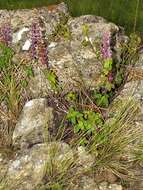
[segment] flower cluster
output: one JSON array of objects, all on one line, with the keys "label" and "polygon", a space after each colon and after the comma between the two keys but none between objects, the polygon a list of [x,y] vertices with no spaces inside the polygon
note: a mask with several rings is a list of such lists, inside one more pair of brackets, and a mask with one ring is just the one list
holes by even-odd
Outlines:
[{"label": "flower cluster", "polygon": [[42,64],[44,64],[48,65],[48,58],[47,54],[48,56],[48,51],[44,42],[43,42],[39,44],[39,58]]},{"label": "flower cluster", "polygon": [[11,46],[12,42],[12,28],[10,23],[6,23],[8,24],[4,24],[0,29],[0,38],[1,42],[5,43],[7,46]]},{"label": "flower cluster", "polygon": [[106,33],[103,34],[103,43],[101,53],[102,53],[102,57],[105,59],[110,59],[112,57],[112,53],[110,47],[110,34],[106,32]]},{"label": "flower cluster", "polygon": [[110,72],[108,74],[108,81],[111,82],[113,81],[114,77],[113,78],[113,74],[114,73]]},{"label": "flower cluster", "polygon": [[31,40],[32,44],[31,45],[31,54],[33,59],[37,59],[38,58],[37,51],[38,44],[41,38],[41,35],[39,26],[35,21],[33,24],[32,22],[31,29]]},{"label": "flower cluster", "polygon": [[33,59],[39,59],[42,64],[47,64],[48,66],[48,53],[46,45],[45,40],[40,29],[39,23],[37,22],[33,22],[32,26],[31,27],[31,43],[32,41],[31,50],[31,54]]}]

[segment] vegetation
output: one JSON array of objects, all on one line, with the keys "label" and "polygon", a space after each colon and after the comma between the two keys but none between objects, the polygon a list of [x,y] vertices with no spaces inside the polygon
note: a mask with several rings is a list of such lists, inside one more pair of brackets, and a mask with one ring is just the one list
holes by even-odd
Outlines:
[{"label": "vegetation", "polygon": [[6,117],[8,122],[7,127],[9,128],[5,129],[1,128],[0,131],[0,139],[1,137],[0,148],[2,145],[11,146],[11,143],[12,145],[11,139],[14,127],[16,123],[17,119],[18,116],[24,103],[28,98],[28,93],[24,93],[26,92],[25,90],[28,84],[28,82],[29,78],[33,76],[32,65],[24,65],[22,61],[17,63],[18,62],[14,63],[12,60],[14,53],[14,51],[3,43],[1,43],[0,46],[0,53],[1,51],[0,58],[0,93],[0,117]]},{"label": "vegetation", "polygon": [[[110,36],[107,32],[103,35],[102,47],[96,47],[96,43],[90,41],[88,34],[88,25],[83,25],[83,34],[87,40],[82,42],[81,45],[90,47],[97,50],[95,53],[102,65],[103,70],[102,71],[100,81],[95,90],[85,88],[84,83],[81,86],[78,92],[69,92],[65,94],[62,94],[63,87],[58,82],[58,78],[55,72],[49,68],[48,61],[48,54],[45,45],[45,40],[42,35],[38,23],[34,23],[31,27],[31,34],[32,48],[31,55],[32,60],[27,65],[23,64],[22,60],[18,62],[13,60],[14,52],[10,44],[10,32],[6,37],[4,32],[0,45],[0,117],[8,119],[7,129],[0,130],[0,147],[12,148],[12,134],[19,114],[25,102],[29,97],[27,90],[29,79],[34,76],[33,69],[33,62],[40,62],[48,67],[44,71],[45,76],[50,83],[53,91],[52,98],[48,97],[51,100],[55,99],[59,106],[56,111],[60,114],[61,110],[64,112],[60,125],[56,132],[56,136],[54,139],[66,142],[68,142],[69,146],[76,150],[76,147],[83,146],[88,153],[91,154],[94,159],[94,163],[90,170],[85,170],[78,173],[78,161],[75,154],[73,159],[68,158],[58,163],[56,160],[56,154],[59,149],[55,146],[51,150],[45,166],[42,179],[42,183],[38,185],[37,190],[55,190],[72,189],[72,184],[76,183],[76,180],[86,173],[88,175],[97,173],[104,170],[109,170],[122,179],[126,175],[131,178],[132,176],[128,167],[129,161],[128,159],[122,159],[128,155],[132,155],[132,162],[142,163],[143,159],[142,142],[140,142],[142,135],[139,128],[135,129],[133,122],[140,109],[138,102],[129,96],[128,99],[117,101],[113,104],[114,98],[128,77],[128,68],[133,68],[134,64],[138,58],[138,51],[141,41],[141,40],[136,33],[130,35],[128,43],[122,45],[121,50],[121,60],[112,59],[113,56],[110,47]],[[55,27],[55,31],[51,37],[56,38],[63,36],[66,40],[70,40],[70,33],[69,29],[66,25],[67,19],[62,15],[60,24]],[[0,181],[0,189],[6,189],[6,184]],[[50,138],[45,137],[48,143],[53,137]],[[70,141],[68,138],[66,133],[70,133]],[[69,2],[71,10],[72,8],[71,2]],[[22,3],[17,5],[23,7]],[[59,108],[62,103],[62,107],[60,110]],[[47,131],[44,133],[49,135]],[[82,6],[82,11],[85,11]]]}]

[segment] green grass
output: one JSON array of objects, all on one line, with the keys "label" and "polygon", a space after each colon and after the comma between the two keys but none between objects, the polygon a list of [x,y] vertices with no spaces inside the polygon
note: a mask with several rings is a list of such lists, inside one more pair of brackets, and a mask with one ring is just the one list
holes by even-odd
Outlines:
[{"label": "green grass", "polygon": [[[110,21],[114,22],[124,27],[125,27],[126,31],[128,32],[132,32],[134,28],[134,24],[136,26],[136,30],[142,32],[143,30],[143,4],[143,0],[92,0],[62,0],[65,1],[68,5],[69,9],[73,16],[77,16],[85,14],[93,14],[102,16],[106,18]],[[4,1],[0,1],[0,8],[12,9],[23,8],[29,8],[33,7],[46,6],[50,4],[53,4],[61,2],[61,0],[29,0],[6,0]],[[137,5],[138,7],[137,12],[136,9]],[[139,2],[139,7],[138,5]]]}]

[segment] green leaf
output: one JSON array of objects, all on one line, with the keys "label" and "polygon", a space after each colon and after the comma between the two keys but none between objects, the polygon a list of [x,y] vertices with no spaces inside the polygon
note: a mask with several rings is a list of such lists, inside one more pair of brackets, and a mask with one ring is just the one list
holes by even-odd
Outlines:
[{"label": "green leaf", "polygon": [[84,36],[88,36],[89,30],[89,26],[87,24],[83,24],[82,28],[83,34]]},{"label": "green leaf", "polygon": [[117,85],[121,85],[121,84],[123,81],[122,73],[119,71],[118,71],[115,77],[115,84]]},{"label": "green leaf", "polygon": [[96,99],[96,102],[97,106],[102,107],[108,107],[109,103],[108,97],[109,98],[107,94],[105,95],[101,95],[100,98]]},{"label": "green leaf", "polygon": [[25,88],[26,88],[28,84],[27,80],[22,80],[21,83],[22,87]]},{"label": "green leaf", "polygon": [[109,91],[110,91],[114,88],[114,84],[113,84],[110,82],[106,82],[105,88]]},{"label": "green leaf", "polygon": [[71,101],[75,101],[76,99],[76,94],[73,92],[69,92],[66,96],[66,100]]},{"label": "green leaf", "polygon": [[112,70],[112,59],[106,59],[104,62],[104,66],[103,71],[105,75],[106,73],[106,76],[109,72],[110,71]]},{"label": "green leaf", "polygon": [[34,75],[33,71],[32,66],[27,66],[25,70],[27,77],[33,77]]}]

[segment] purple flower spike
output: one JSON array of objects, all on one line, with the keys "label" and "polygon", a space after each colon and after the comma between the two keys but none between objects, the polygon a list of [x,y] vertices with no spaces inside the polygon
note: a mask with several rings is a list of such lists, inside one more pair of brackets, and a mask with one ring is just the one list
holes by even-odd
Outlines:
[{"label": "purple flower spike", "polygon": [[48,52],[47,47],[45,41],[45,39],[41,30],[40,31],[40,27],[38,21],[36,22],[34,22],[31,27],[31,42],[32,40],[31,50],[32,58],[35,59],[39,59],[39,60],[42,64],[46,64],[48,67]]},{"label": "purple flower spike", "polygon": [[41,35],[39,25],[35,22],[34,22],[31,27],[31,42],[32,40],[31,51],[32,57],[33,59],[37,59],[38,58],[37,51],[38,43],[39,43],[41,39]]},{"label": "purple flower spike", "polygon": [[7,46],[11,46],[12,42],[12,29],[11,24],[5,24],[1,27],[0,31],[1,35],[1,39],[3,43],[4,42]]},{"label": "purple flower spike", "polygon": [[113,79],[113,75],[111,71],[108,75],[108,81],[111,82],[112,82],[114,78]]},{"label": "purple flower spike", "polygon": [[112,57],[112,53],[110,47],[110,34],[106,32],[106,33],[103,34],[103,43],[102,50],[101,50],[103,58],[106,59],[110,59]]},{"label": "purple flower spike", "polygon": [[39,44],[39,57],[42,64],[46,64],[48,67],[48,51],[46,45],[44,43],[40,43],[42,44]]}]

